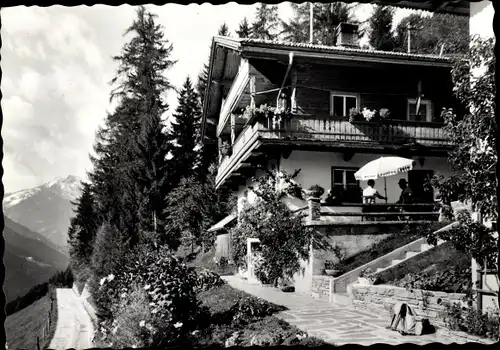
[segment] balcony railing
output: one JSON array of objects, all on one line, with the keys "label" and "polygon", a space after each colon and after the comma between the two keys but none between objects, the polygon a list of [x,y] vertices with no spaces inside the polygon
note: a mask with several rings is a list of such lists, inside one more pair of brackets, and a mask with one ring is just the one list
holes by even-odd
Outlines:
[{"label": "balcony railing", "polygon": [[259,134],[264,138],[275,139],[318,140],[319,141],[333,141],[353,143],[391,145],[418,144],[429,146],[450,146],[451,144],[441,123],[416,122],[399,120],[389,120],[372,122],[360,121],[351,122],[346,118],[327,119],[316,116],[306,115],[294,115],[291,119],[281,122],[281,125],[271,125],[263,130],[259,130]]},{"label": "balcony railing", "polygon": [[219,183],[225,179],[238,163],[242,161],[257,145],[257,141],[264,143],[279,140],[302,141],[300,142],[316,141],[324,143],[337,143],[341,144],[374,146],[378,145],[383,146],[397,146],[417,144],[429,147],[449,147],[453,145],[441,123],[416,122],[399,120],[389,120],[373,122],[359,121],[351,122],[346,118],[329,119],[311,115],[294,115],[278,124],[273,124],[272,120],[256,121],[244,127],[232,146],[231,155],[222,157],[216,182]]}]

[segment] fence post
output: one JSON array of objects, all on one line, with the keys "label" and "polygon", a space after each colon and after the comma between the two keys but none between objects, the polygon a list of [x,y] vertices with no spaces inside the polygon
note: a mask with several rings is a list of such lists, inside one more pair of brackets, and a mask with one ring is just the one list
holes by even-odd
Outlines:
[{"label": "fence post", "polygon": [[37,338],[37,350],[40,350],[40,341],[38,335]]}]

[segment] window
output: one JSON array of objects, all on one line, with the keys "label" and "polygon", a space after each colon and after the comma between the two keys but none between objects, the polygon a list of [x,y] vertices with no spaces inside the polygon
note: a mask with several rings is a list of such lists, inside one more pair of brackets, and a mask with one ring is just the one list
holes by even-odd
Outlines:
[{"label": "window", "polygon": [[336,93],[332,92],[331,95],[330,108],[330,112],[332,116],[341,117],[348,116],[350,108],[358,108],[358,97],[356,94]]},{"label": "window", "polygon": [[433,113],[432,108],[432,103],[430,100],[426,100],[422,99],[420,106],[420,112],[418,116],[416,115],[417,99],[408,99],[407,115],[407,119],[411,121],[424,121],[431,122]]},{"label": "window", "polygon": [[332,191],[334,195],[336,195],[341,192],[342,202],[349,203],[362,203],[362,192],[360,186],[359,181],[355,179],[354,174],[359,169],[355,168],[344,168],[332,167]]}]

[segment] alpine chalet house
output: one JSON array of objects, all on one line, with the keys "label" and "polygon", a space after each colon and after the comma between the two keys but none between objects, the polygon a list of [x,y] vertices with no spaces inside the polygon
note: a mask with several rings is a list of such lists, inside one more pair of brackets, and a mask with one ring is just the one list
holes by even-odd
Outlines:
[{"label": "alpine chalet house", "polygon": [[[449,58],[396,52],[386,52],[361,49],[358,44],[357,25],[345,24],[339,25],[337,46],[327,46],[220,37],[213,38],[202,126],[205,143],[219,146],[219,159],[216,187],[229,186],[238,194],[238,211],[244,198],[251,203],[254,197],[248,189],[252,177],[260,174],[259,166],[274,166],[289,173],[302,169],[296,180],[305,189],[317,184],[335,195],[335,204],[322,204],[320,217],[309,217],[308,223],[334,236],[334,241],[342,243],[350,255],[366,249],[392,231],[401,229],[402,222],[389,215],[370,218],[362,199],[362,191],[368,184],[355,179],[354,173],[367,163],[382,156],[397,156],[416,160],[412,171],[376,181],[375,188],[389,199],[381,201],[379,212],[398,201],[401,191],[398,184],[402,178],[407,181],[418,203],[428,203],[409,220],[437,220],[437,213],[432,213],[433,191],[426,188],[426,180],[434,174],[451,175],[451,169],[447,162],[447,151],[452,147],[443,128],[441,113],[443,108],[458,107],[453,97],[450,70],[452,64]],[[310,293],[313,289],[315,277],[323,274],[325,261],[311,251],[312,257],[296,280],[296,291]],[[288,205],[295,210],[307,209],[307,199],[290,198]],[[252,268],[249,263],[248,279],[253,279]],[[344,293],[348,281],[337,289]],[[249,255],[253,243],[248,241]]]}]

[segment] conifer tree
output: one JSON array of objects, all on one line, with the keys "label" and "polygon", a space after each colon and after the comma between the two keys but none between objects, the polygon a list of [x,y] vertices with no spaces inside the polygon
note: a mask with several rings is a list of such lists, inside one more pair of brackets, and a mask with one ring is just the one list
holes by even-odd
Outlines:
[{"label": "conifer tree", "polygon": [[291,6],[294,12],[294,16],[287,22],[280,19],[281,23],[283,38],[287,41],[301,43],[308,42],[309,38],[309,15],[306,8],[310,6],[307,4],[300,4],[292,3]]},{"label": "conifer tree", "polygon": [[200,164],[200,153],[199,149],[201,113],[198,95],[192,86],[191,79],[187,77],[178,96],[178,105],[173,115],[175,119],[171,124],[171,128],[169,137],[173,144],[171,153],[172,157],[170,162],[171,172],[171,183],[173,187],[177,186],[182,178],[193,175]]},{"label": "conifer tree", "polygon": [[[196,83],[196,92],[197,90],[199,97],[200,95],[201,102],[203,105],[204,96],[207,82],[208,78],[208,68],[209,70],[208,63],[206,63],[204,63],[203,68],[198,75],[198,79]],[[226,23],[223,23],[219,28],[217,36],[230,36],[229,31],[229,29]],[[208,59],[207,58],[207,62],[210,60]]]},{"label": "conifer tree", "polygon": [[252,33],[251,27],[246,17],[244,17],[244,18],[239,24],[239,29],[237,30],[236,31],[237,36],[240,38],[247,38],[251,37]]},{"label": "conifer tree", "polygon": [[278,7],[275,5],[268,5],[264,3],[260,3],[257,8],[255,21],[252,24],[252,38],[271,40],[275,39],[277,36],[277,32],[279,26]]},{"label": "conifer tree", "polygon": [[68,232],[69,238],[68,242],[70,247],[70,255],[73,261],[83,264],[89,264],[95,237],[100,224],[97,211],[95,200],[89,183],[82,182],[82,191],[80,197],[71,203],[77,207],[74,209],[75,215],[71,220]]},{"label": "conifer tree", "polygon": [[229,29],[226,23],[224,22],[220,27],[218,31],[218,36],[230,36]]},{"label": "conifer tree", "polygon": [[119,62],[118,75],[113,81],[117,86],[113,92],[112,97],[117,97],[119,101],[129,107],[128,112],[129,116],[137,113],[138,127],[127,153],[129,160],[125,171],[128,178],[127,201],[139,204],[137,221],[132,212],[130,218],[135,229],[139,227],[144,231],[157,231],[162,224],[161,215],[164,210],[164,198],[169,188],[167,180],[167,156],[169,152],[164,123],[162,117],[169,107],[163,97],[173,87],[164,73],[176,63],[170,59],[173,46],[164,37],[162,27],[154,22],[156,15],[147,12],[142,5],[137,12],[137,18],[125,33],[135,35],[125,46],[121,55],[113,58]]},{"label": "conifer tree", "polygon": [[314,37],[315,43],[331,46],[336,45],[337,39],[336,28],[341,23],[352,22],[353,18],[350,8],[347,4],[340,2],[335,2],[333,3],[318,3],[314,4]]},{"label": "conifer tree", "polygon": [[444,54],[463,54],[467,52],[469,48],[469,32],[468,19],[448,14],[439,13],[435,13],[431,16],[424,16],[417,14],[412,14],[402,19],[396,29],[396,51],[407,52],[408,44],[408,24],[413,28],[410,32],[411,53],[432,54],[440,54],[442,46]]},{"label": "conifer tree", "polygon": [[378,50],[389,51],[393,51],[395,46],[395,39],[392,32],[392,26],[394,11],[391,7],[385,6],[376,6],[376,7],[369,21],[370,25],[370,44],[374,49]]}]

